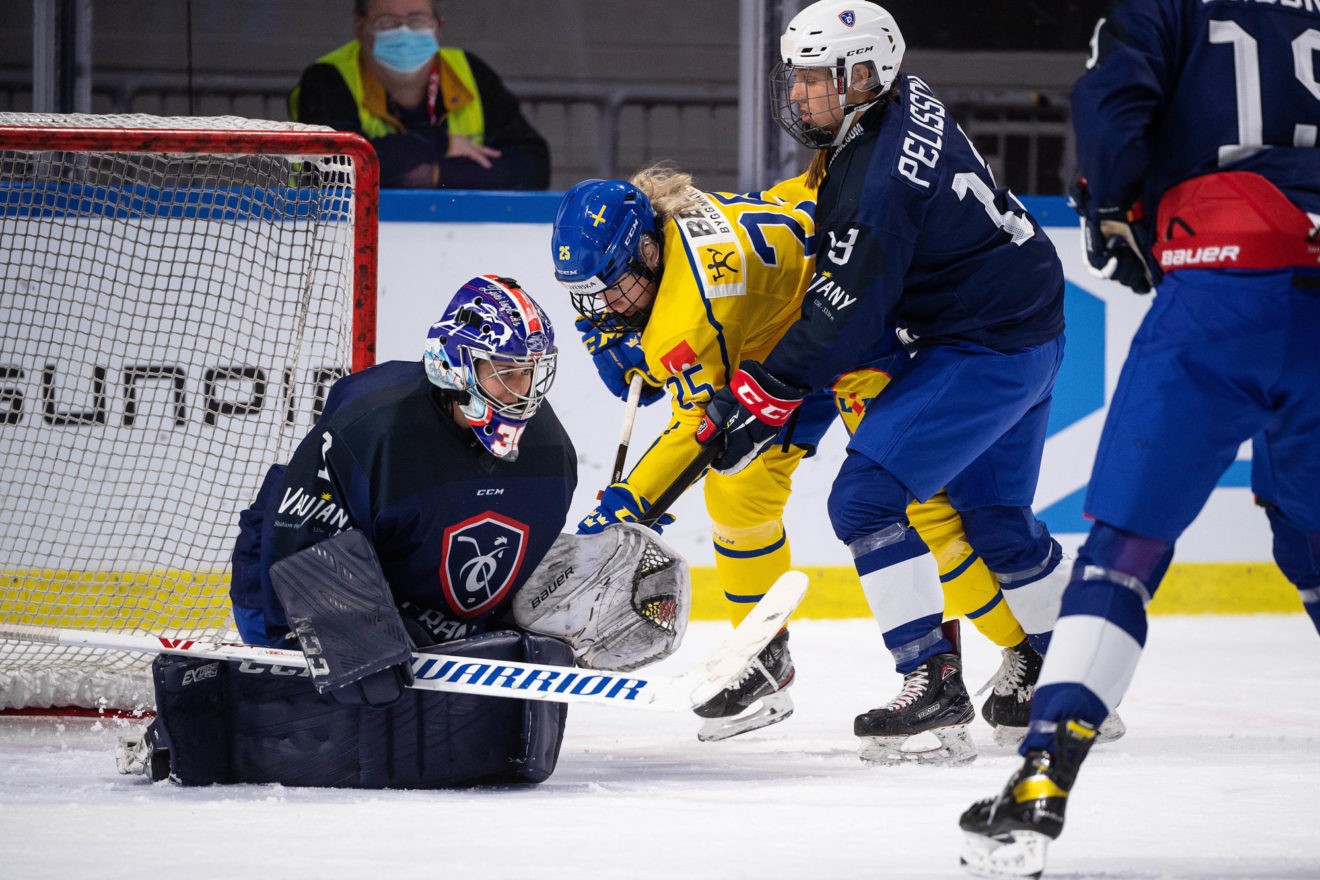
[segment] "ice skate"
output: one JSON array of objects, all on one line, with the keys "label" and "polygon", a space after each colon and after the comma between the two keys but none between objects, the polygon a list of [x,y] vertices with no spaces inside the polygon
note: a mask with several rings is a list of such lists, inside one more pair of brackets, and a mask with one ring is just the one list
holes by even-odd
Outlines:
[{"label": "ice skate", "polygon": [[[967,764],[976,758],[977,751],[967,732],[968,725],[975,717],[975,711],[962,681],[960,657],[956,654],[939,654],[930,658],[920,667],[907,675],[901,692],[886,705],[857,716],[854,725],[854,734],[861,738],[860,757],[865,761],[882,764],[914,763],[948,765]],[[933,737],[938,743],[922,746],[922,741]]]},{"label": "ice skate", "polygon": [[170,769],[169,751],[154,747],[151,743],[149,732],[145,730],[139,733],[121,735],[116,744],[116,765],[119,773],[129,775],[142,775],[153,781],[160,781],[168,777]]},{"label": "ice skate", "polygon": [[[993,687],[993,692],[983,705],[981,711],[982,717],[993,729],[994,742],[998,745],[1016,749],[1025,737],[1030,723],[1031,702],[1044,659],[1025,640],[1017,646],[1003,649],[1003,660],[994,677],[977,694]],[[1126,725],[1115,710],[1109,714],[1098,729],[1095,741],[1100,744],[1120,739],[1126,732]]]},{"label": "ice skate", "polygon": [[765,727],[787,719],[795,709],[787,689],[794,679],[795,669],[787,644],[789,632],[784,628],[773,638],[733,684],[693,711],[699,716],[707,719],[698,733],[698,740],[705,742],[718,741]]},{"label": "ice skate", "polygon": [[1016,747],[1025,736],[1030,720],[1031,702],[1043,659],[1025,639],[1018,645],[1002,649],[1003,660],[994,677],[979,691],[978,695],[988,688],[994,689],[981,708],[981,716],[993,728],[994,740],[998,745]]},{"label": "ice skate", "polygon": [[1039,877],[1044,870],[1048,843],[1059,836],[1063,829],[1067,799],[1081,764],[1097,737],[1097,730],[1084,722],[1071,720],[1058,725],[1054,753],[1038,749],[1027,754],[1023,765],[998,796],[976,802],[959,818],[965,837],[960,863],[974,876],[993,878]]}]

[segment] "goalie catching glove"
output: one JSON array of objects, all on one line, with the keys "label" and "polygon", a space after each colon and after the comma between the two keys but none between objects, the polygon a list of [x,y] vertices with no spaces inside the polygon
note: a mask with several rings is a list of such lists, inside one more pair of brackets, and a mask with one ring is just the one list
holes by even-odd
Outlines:
[{"label": "goalie catching glove", "polygon": [[372,545],[362,530],[350,529],[277,562],[269,568],[272,584],[305,656],[315,689],[349,705],[387,706],[397,701],[413,680],[410,664],[412,645]]},{"label": "goalie catching glove", "polygon": [[636,524],[618,524],[590,536],[561,534],[543,560],[514,597],[512,613],[517,625],[528,632],[562,639],[572,647],[577,665],[594,669],[627,671],[665,658],[681,645],[690,609],[690,576],[686,562],[646,527]]},{"label": "goalie catching glove", "polygon": [[1080,217],[1083,250],[1091,272],[1098,277],[1115,280],[1140,294],[1149,294],[1159,279],[1152,271],[1152,262],[1147,258],[1148,250],[1143,241],[1146,237],[1143,225],[1130,216],[1133,212],[1118,208],[1097,208],[1092,204],[1086,182],[1079,178],[1069,188],[1070,201]]},{"label": "goalie catching glove", "polygon": [[712,463],[713,469],[726,474],[736,474],[748,466],[778,434],[800,404],[807,393],[772,376],[758,361],[743,361],[726,386],[713,395],[698,426],[696,438],[704,447],[715,443],[720,450]]}]

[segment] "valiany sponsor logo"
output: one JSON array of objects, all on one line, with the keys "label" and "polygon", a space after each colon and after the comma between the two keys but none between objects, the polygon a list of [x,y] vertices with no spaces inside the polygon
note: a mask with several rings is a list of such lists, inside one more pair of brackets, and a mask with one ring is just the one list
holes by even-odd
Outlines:
[{"label": "valiany sponsor logo", "polygon": [[849,307],[856,302],[856,297],[851,295],[827,273],[821,273],[814,278],[807,288],[807,294],[817,302],[823,304],[828,304],[836,311],[842,311]]},{"label": "valiany sponsor logo", "polygon": [[283,518],[278,524],[287,527],[300,528],[312,521],[323,523],[338,531],[349,527],[349,516],[334,501],[330,492],[311,493],[300,487],[290,487],[285,489],[276,513]]}]

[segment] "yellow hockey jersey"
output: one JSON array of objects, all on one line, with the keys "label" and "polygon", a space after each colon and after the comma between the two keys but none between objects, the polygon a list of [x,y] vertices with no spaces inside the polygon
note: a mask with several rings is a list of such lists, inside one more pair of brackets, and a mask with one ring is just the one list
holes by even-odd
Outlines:
[{"label": "yellow hockey jersey", "polygon": [[672,421],[628,475],[629,486],[652,502],[697,455],[695,429],[712,395],[725,384],[742,359],[762,360],[800,314],[804,290],[814,271],[815,237],[814,215],[815,193],[800,176],[755,194],[699,193],[698,205],[666,221],[663,232],[661,280],[641,342],[647,360],[646,380],[653,385],[667,387],[672,399]]}]

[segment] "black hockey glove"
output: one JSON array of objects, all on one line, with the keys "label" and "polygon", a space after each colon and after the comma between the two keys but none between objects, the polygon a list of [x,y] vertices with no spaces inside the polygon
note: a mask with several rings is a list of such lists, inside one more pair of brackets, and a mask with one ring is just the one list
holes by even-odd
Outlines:
[{"label": "black hockey glove", "polygon": [[1130,220],[1128,211],[1117,208],[1097,208],[1091,204],[1085,182],[1079,179],[1069,187],[1070,200],[1080,216],[1083,249],[1092,274],[1124,284],[1138,294],[1148,294],[1159,280],[1148,261],[1144,224]]},{"label": "black hockey glove", "polygon": [[704,446],[715,444],[722,450],[711,463],[714,470],[727,474],[736,474],[749,465],[777,435],[801,402],[806,392],[781,381],[768,373],[759,362],[743,361],[727,386],[717,391],[708,404],[696,435],[698,442]]},{"label": "black hockey glove", "polygon": [[348,705],[388,706],[399,699],[413,680],[410,663],[412,645],[371,543],[360,530],[350,529],[277,562],[270,569],[271,581],[303,651],[316,690]]}]

